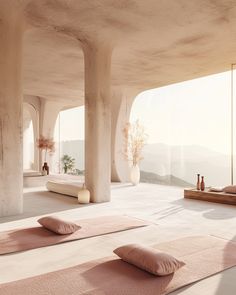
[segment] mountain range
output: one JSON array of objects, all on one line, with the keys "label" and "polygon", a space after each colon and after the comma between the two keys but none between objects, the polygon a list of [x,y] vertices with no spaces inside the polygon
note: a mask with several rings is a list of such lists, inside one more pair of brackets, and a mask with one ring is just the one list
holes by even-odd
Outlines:
[{"label": "mountain range", "polygon": [[[198,173],[205,176],[205,182],[207,186],[224,186],[230,184],[230,156],[220,153],[199,145],[171,146],[163,143],[145,144],[143,151],[143,159],[140,164],[141,176],[141,181],[146,182],[168,184],[186,186],[195,185],[196,179]],[[76,140],[72,141],[62,141],[61,150],[62,155],[67,154],[75,158],[76,162],[76,168],[84,171],[84,141],[80,140]]]},{"label": "mountain range", "polygon": [[148,144],[144,147],[143,154],[144,158],[140,164],[140,169],[145,172],[153,173],[157,175],[157,177],[175,177],[184,182],[191,184],[196,184],[196,176],[198,173],[205,176],[205,181],[207,186],[223,186],[230,183],[230,156],[209,149],[205,147],[196,145],[172,146],[160,143]]}]

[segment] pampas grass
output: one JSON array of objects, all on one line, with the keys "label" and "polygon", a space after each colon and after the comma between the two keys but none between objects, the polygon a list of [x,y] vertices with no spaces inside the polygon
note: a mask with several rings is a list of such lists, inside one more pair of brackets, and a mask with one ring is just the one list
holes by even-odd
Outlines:
[{"label": "pampas grass", "polygon": [[51,154],[55,152],[55,141],[54,143],[53,138],[47,138],[42,135],[40,135],[40,136],[37,140],[37,147],[41,150],[45,150],[44,161],[45,162],[46,162],[47,156],[47,152],[51,153]]},{"label": "pampas grass", "polygon": [[145,134],[145,129],[143,125],[140,124],[139,120],[137,120],[133,123],[126,123],[126,124],[123,130],[124,140],[124,153],[123,151],[126,160],[130,162],[133,166],[138,165],[141,160],[143,159],[142,155],[142,151],[148,137],[146,133]]}]

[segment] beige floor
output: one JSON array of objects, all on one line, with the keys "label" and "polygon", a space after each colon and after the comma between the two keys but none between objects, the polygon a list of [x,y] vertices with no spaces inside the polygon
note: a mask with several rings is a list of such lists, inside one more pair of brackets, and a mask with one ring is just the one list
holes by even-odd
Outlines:
[{"label": "beige floor", "polygon": [[[18,227],[36,225],[39,216],[51,213],[73,220],[102,215],[125,214],[151,221],[152,225],[147,227],[68,243],[0,257],[0,282],[7,282],[71,266],[94,259],[111,255],[114,248],[128,242],[140,242],[150,245],[184,236],[210,234],[236,241],[236,207],[218,204],[183,199],[183,190],[179,188],[145,184],[141,184],[136,187],[125,184],[113,184],[112,189],[112,201],[108,203],[94,204],[82,206],[78,204],[77,199],[47,192],[43,187],[25,188],[25,213],[21,216],[17,216],[9,218],[0,218],[0,231]],[[175,292],[172,294],[193,295],[236,295],[236,267],[188,287]]]}]

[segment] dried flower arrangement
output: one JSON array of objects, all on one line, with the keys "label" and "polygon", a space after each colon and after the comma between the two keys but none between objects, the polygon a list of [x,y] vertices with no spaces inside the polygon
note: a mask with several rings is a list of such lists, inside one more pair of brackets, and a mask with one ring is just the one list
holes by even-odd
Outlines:
[{"label": "dried flower arrangement", "polygon": [[139,120],[137,120],[133,123],[126,123],[126,124],[123,130],[124,140],[124,155],[126,159],[127,160],[132,163],[133,166],[135,166],[139,164],[139,163],[143,158],[141,154],[142,154],[142,150],[147,140],[147,135],[145,132],[145,127],[140,124]]},{"label": "dried flower arrangement", "polygon": [[44,158],[44,162],[46,162],[47,158],[47,152],[52,153],[56,152],[55,151],[55,143],[52,138],[47,138],[42,135],[40,135],[40,136],[37,140],[37,147],[41,150],[45,150]]}]

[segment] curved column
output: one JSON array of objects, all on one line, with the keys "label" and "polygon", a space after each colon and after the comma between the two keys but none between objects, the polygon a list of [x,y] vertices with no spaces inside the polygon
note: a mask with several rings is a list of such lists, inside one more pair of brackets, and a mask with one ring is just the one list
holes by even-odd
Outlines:
[{"label": "curved column", "polygon": [[111,117],[110,78],[111,56],[112,52],[111,48],[103,46],[89,45],[88,44],[82,49],[84,50],[85,66],[85,180],[87,188],[90,190],[92,202],[102,202],[110,200],[111,161]]},{"label": "curved column", "polygon": [[20,9],[15,1],[1,1],[0,6],[0,94],[0,216],[5,216],[18,214],[22,212],[23,206],[23,164],[22,157],[23,159],[22,124],[22,107],[23,103],[21,74],[22,64],[22,49],[23,23]]},{"label": "curved column", "polygon": [[116,90],[113,95],[112,100],[112,130],[111,135],[112,133],[111,144],[111,180],[114,182],[125,182],[129,181],[129,164],[124,156],[124,143],[123,130],[126,124],[129,120],[130,114],[131,109],[134,98],[134,96],[118,90]]},{"label": "curved column", "polygon": [[[117,157],[120,152],[120,156],[122,155],[122,151],[123,147],[122,142],[122,137],[118,139],[117,132],[119,130],[118,126],[118,122],[120,115],[123,98],[121,93],[117,92],[114,92],[112,96],[111,110],[112,114],[111,121],[111,181],[114,182],[119,182],[121,181],[121,177],[119,175],[117,168]],[[117,140],[119,140],[119,146],[117,144]],[[117,145],[118,146],[118,150],[117,147]]]},{"label": "curved column", "polygon": [[[56,122],[59,112],[63,109],[64,105],[64,103],[63,102],[59,102],[53,101],[48,99],[40,98],[41,102],[41,106],[40,125],[40,135],[42,135],[48,138],[54,138],[54,131]],[[39,159],[40,167],[40,171],[43,164],[43,156],[41,151]],[[53,163],[52,157],[48,157],[47,161],[50,167],[52,167],[52,161]]]}]

